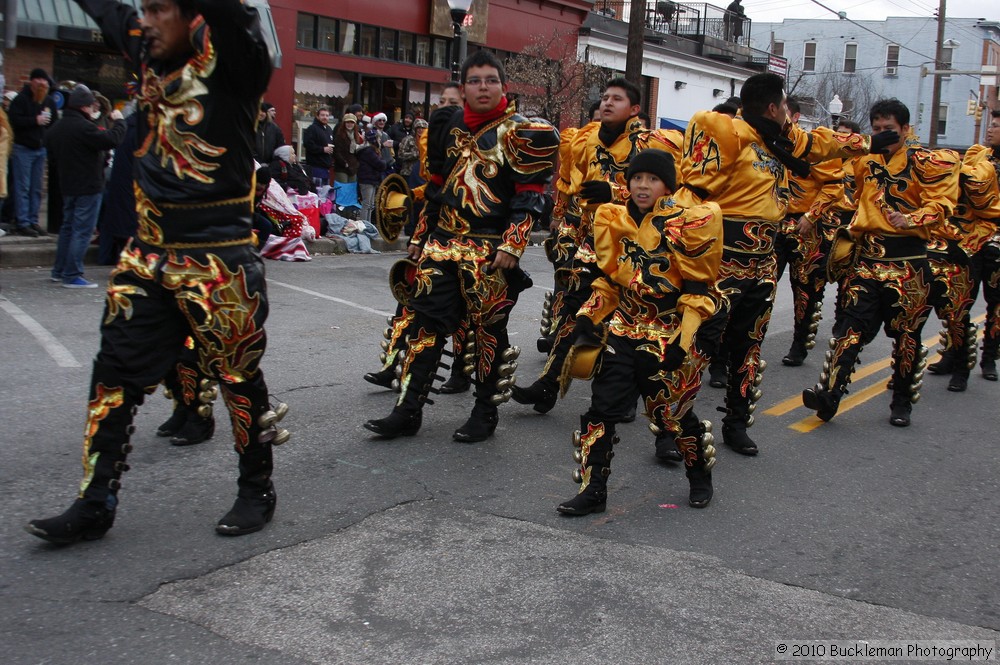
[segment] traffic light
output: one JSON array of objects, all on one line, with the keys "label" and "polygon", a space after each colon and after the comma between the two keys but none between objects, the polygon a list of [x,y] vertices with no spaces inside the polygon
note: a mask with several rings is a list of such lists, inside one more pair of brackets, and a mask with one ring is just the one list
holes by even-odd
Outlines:
[{"label": "traffic light", "polygon": [[975,115],[977,106],[977,101],[974,99],[968,99],[967,102],[967,108],[966,115]]},{"label": "traffic light", "polygon": [[975,111],[975,120],[977,123],[981,121],[983,113],[983,109],[982,105],[977,105]]}]

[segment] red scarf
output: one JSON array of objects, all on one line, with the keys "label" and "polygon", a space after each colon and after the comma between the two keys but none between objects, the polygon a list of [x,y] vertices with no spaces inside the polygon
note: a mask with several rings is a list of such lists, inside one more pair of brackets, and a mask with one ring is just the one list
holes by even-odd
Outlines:
[{"label": "red scarf", "polygon": [[480,128],[486,124],[502,116],[507,111],[508,101],[504,95],[498,105],[493,109],[484,113],[474,113],[466,102],[464,106],[464,123],[472,132],[476,132]]}]

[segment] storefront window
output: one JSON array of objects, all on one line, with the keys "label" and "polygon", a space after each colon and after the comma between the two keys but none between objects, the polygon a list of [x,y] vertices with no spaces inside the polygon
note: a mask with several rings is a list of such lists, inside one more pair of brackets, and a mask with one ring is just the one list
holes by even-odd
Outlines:
[{"label": "storefront window", "polygon": [[400,33],[399,38],[399,42],[398,61],[406,63],[410,63],[414,62],[414,35],[409,33]]},{"label": "storefront window", "polygon": [[432,67],[447,68],[449,67],[447,59],[447,44],[446,40],[436,39],[433,42],[433,54]]},{"label": "storefront window", "polygon": [[359,49],[357,54],[361,56],[372,57],[377,57],[377,31],[375,27],[371,26],[363,25],[360,30],[360,40]]},{"label": "storefront window", "polygon": [[416,36],[416,65],[428,65],[430,61],[430,38],[425,36]]},{"label": "storefront window", "polygon": [[317,45],[317,49],[325,51],[336,51],[336,20],[324,17],[318,17],[317,34],[318,38]]},{"label": "storefront window", "polygon": [[297,46],[304,48],[315,48],[315,16],[308,14],[298,14],[297,37]]},{"label": "storefront window", "polygon": [[340,45],[339,52],[346,54],[352,54],[356,52],[357,25],[346,21],[340,21]]},{"label": "storefront window", "polygon": [[379,58],[387,60],[396,60],[396,32],[382,27],[380,34],[380,43]]}]

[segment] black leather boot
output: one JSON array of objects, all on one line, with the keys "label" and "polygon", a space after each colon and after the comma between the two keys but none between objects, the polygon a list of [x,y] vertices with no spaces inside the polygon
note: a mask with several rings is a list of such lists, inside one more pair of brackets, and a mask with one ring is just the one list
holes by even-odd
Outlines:
[{"label": "black leather boot", "polygon": [[484,441],[493,435],[498,423],[498,412],[496,408],[483,405],[477,402],[469,418],[453,435],[453,440],[464,443],[474,443]]},{"label": "black leather boot", "polygon": [[465,392],[469,390],[471,384],[468,378],[461,369],[456,361],[453,365],[451,374],[448,380],[443,384],[439,390],[440,394],[453,394]]},{"label": "black leather boot", "polygon": [[60,545],[67,545],[82,540],[96,540],[102,538],[114,523],[116,500],[110,509],[107,502],[95,502],[84,499],[77,499],[65,512],[58,516],[46,519],[33,520],[25,527],[29,533],[49,542]]},{"label": "black leather boot", "polygon": [[177,446],[183,446],[194,445],[209,440],[214,436],[215,426],[215,420],[213,415],[206,418],[200,416],[195,412],[190,412],[185,424],[181,428],[170,440],[171,444]]},{"label": "black leather boot", "polygon": [[554,335],[540,336],[536,341],[536,348],[539,353],[545,354],[549,354],[554,344]]},{"label": "black leather boot", "polygon": [[676,445],[675,439],[675,435],[670,431],[663,429],[656,437],[654,444],[655,448],[655,457],[658,461],[667,463],[673,465],[683,461],[683,457]]},{"label": "black leather boot", "polygon": [[159,426],[156,432],[156,436],[161,437],[171,437],[178,433],[187,421],[187,412],[183,404],[175,401],[174,409],[170,417]]},{"label": "black leather boot", "polygon": [[911,423],[911,419],[912,405],[908,399],[904,401],[894,401],[891,405],[891,412],[889,421],[891,425],[898,427],[908,427]]},{"label": "black leather boot", "polygon": [[439,366],[444,347],[444,336],[438,333],[428,332],[426,325],[417,325],[416,329],[420,331],[417,337],[411,339],[402,357],[400,370],[402,393],[391,413],[386,418],[369,420],[363,424],[365,428],[386,439],[415,435],[422,425],[422,411],[424,404],[430,401],[427,397],[434,380],[442,378],[435,373]]},{"label": "black leather boot", "polygon": [[757,444],[749,437],[747,430],[753,423],[751,412],[754,397],[744,398],[733,391],[729,391],[726,399],[727,407],[718,407],[719,411],[726,413],[722,420],[723,424],[722,428],[723,442],[735,452],[748,456],[756,456],[759,452]]},{"label": "black leather boot", "polygon": [[685,465],[685,472],[689,482],[689,506],[696,508],[704,508],[708,506],[714,495],[711,470],[716,464],[714,438],[711,432],[711,422],[699,420],[692,410],[681,419],[682,432],[676,439],[676,445],[682,455]]},{"label": "black leather boot", "polygon": [[709,365],[709,385],[714,388],[726,388],[728,384],[728,367],[725,361],[719,360],[713,360]]},{"label": "black leather boot", "polygon": [[260,530],[271,521],[275,511],[277,498],[270,478],[273,466],[271,444],[258,443],[255,448],[241,454],[239,464],[238,495],[232,507],[219,521],[215,531],[220,535],[235,536],[252,533]]},{"label": "black leather boot", "polygon": [[958,361],[957,355],[953,349],[949,349],[941,353],[940,361],[927,365],[927,372],[937,375],[947,375],[952,373],[957,367]]},{"label": "black leather boot", "polygon": [[393,382],[397,379],[394,367],[390,366],[379,371],[366,373],[363,378],[370,383],[390,390],[394,388]]},{"label": "black leather boot", "polygon": [[365,428],[386,439],[392,439],[401,436],[414,436],[419,430],[422,424],[422,412],[411,413],[395,409],[386,418],[370,420],[363,424]]},{"label": "black leather boot", "polygon": [[551,410],[555,405],[558,397],[558,386],[548,382],[547,377],[542,377],[526,388],[522,388],[515,385],[512,389],[511,397],[516,403],[531,405],[536,412],[544,414]]},{"label": "black leather boot", "polygon": [[133,446],[128,442],[133,429],[132,420],[143,395],[141,391],[131,392],[125,388],[115,369],[98,361],[94,361],[84,443],[84,479],[79,496],[66,511],[55,517],[30,521],[26,528],[29,533],[49,542],[64,545],[83,540],[95,540],[103,537],[113,524],[118,500],[117,493],[121,486],[120,477],[129,468],[125,461]]},{"label": "black leather boot", "polygon": [[272,408],[262,374],[258,372],[253,379],[235,384],[222,384],[223,395],[230,412],[239,460],[238,494],[233,506],[218,522],[215,529],[219,535],[237,536],[259,531],[273,518],[277,500],[271,477],[273,468],[272,446],[286,442],[290,437],[288,431],[277,427],[277,423],[284,417],[288,409],[287,405],[279,403]]},{"label": "black leather boot", "polygon": [[802,398],[804,406],[816,412],[817,417],[825,422],[829,422],[838,411],[841,395],[832,391],[827,390],[818,384],[814,388],[806,389],[802,391]]},{"label": "black leather boot", "polygon": [[782,359],[782,364],[786,366],[801,366],[804,362],[808,353],[803,343],[794,340],[787,354]]},{"label": "black leather boot", "polygon": [[991,381],[998,381],[998,376],[996,362],[997,352],[997,348],[989,348],[984,344],[982,350],[980,365],[982,375],[984,379]]},{"label": "black leather boot", "polygon": [[610,462],[614,455],[613,448],[615,441],[614,424],[608,421],[592,420],[585,414],[581,418],[581,429],[573,433],[574,459],[582,465],[573,472],[573,479],[581,485],[578,494],[571,499],[558,505],[557,512],[567,516],[581,516],[605,511],[607,499],[607,479],[610,473]]}]

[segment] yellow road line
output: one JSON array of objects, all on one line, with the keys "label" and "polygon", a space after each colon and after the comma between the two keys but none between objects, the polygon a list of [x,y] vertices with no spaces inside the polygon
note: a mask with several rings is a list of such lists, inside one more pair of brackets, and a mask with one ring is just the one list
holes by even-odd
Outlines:
[{"label": "yellow road line", "polygon": [[[763,412],[765,415],[774,416],[784,415],[798,408],[803,407],[801,395],[795,395],[776,404]],[[852,378],[852,382],[858,382],[877,372],[890,366],[890,358],[885,358],[868,365],[863,366],[856,371]],[[940,337],[936,335],[923,340],[921,344],[930,349]],[[978,324],[985,320],[985,313],[973,319],[972,323]],[[816,419],[819,424],[823,421]],[[981,328],[978,335],[982,334]]]}]

